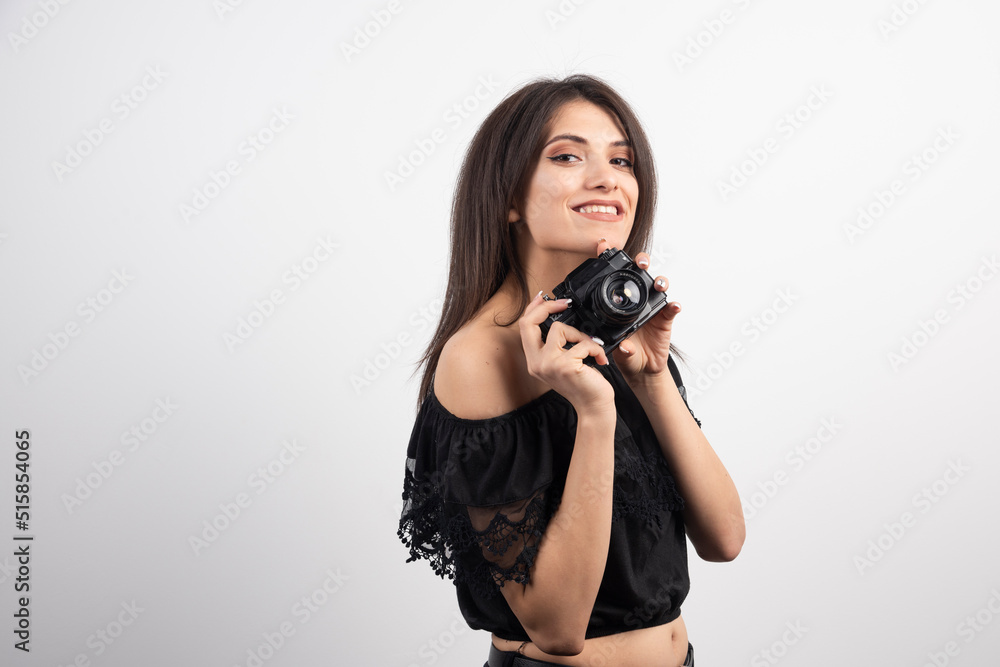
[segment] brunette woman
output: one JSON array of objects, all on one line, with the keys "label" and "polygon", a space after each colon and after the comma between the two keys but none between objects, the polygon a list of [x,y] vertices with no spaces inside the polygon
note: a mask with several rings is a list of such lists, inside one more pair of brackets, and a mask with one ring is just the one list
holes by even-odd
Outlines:
[{"label": "brunette woman", "polygon": [[[609,356],[598,342],[571,327],[555,323],[544,341],[539,325],[551,314],[567,308],[566,301],[541,298],[583,261],[610,247],[622,248],[645,269],[657,194],[650,143],[629,105],[604,81],[580,75],[533,82],[512,93],[487,117],[471,143],[460,173],[452,211],[451,264],[441,321],[424,357],[419,410],[409,445],[399,534],[410,550],[410,559],[427,558],[438,574],[454,579],[461,611],[471,627],[493,633],[488,665],[616,665],[622,667],[675,667],[695,664],[680,608],[689,588],[686,537],[703,560],[729,561],[741,551],[746,529],[734,484],[688,408],[671,353],[671,331],[681,305],[673,301]],[[654,289],[666,291],[668,282],[660,276]]]}]

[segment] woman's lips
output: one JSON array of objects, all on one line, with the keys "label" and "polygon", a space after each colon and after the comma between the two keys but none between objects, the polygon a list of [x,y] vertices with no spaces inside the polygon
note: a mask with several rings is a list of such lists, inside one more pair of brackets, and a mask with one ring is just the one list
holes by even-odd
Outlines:
[{"label": "woman's lips", "polygon": [[624,216],[621,207],[614,204],[585,204],[571,209],[576,213],[590,220],[608,222],[617,222],[623,220]]}]

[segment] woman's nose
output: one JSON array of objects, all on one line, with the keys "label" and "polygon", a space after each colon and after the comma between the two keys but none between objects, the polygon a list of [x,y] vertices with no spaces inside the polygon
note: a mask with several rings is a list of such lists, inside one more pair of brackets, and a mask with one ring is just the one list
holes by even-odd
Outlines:
[{"label": "woman's nose", "polygon": [[613,166],[609,163],[595,162],[591,162],[588,166],[587,176],[585,184],[586,188],[595,189],[603,188],[608,191],[612,191],[618,188],[618,179],[619,175]]}]

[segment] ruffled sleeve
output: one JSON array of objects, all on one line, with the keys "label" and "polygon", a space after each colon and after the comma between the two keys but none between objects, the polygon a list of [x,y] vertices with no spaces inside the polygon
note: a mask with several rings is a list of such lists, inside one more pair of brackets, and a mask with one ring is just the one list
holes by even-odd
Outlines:
[{"label": "ruffled sleeve", "polygon": [[491,598],[505,582],[527,583],[542,534],[559,503],[575,437],[576,416],[570,404],[553,390],[515,410],[495,418],[480,420],[461,419],[448,412],[431,393],[422,404],[410,438],[402,497],[404,502],[398,534],[411,553],[408,561],[427,559],[437,574],[468,585],[479,594]]}]

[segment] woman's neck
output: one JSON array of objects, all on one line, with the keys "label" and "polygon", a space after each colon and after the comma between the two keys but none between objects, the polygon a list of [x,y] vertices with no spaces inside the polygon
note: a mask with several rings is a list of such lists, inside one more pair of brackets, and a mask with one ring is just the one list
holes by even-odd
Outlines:
[{"label": "woman's neck", "polygon": [[587,259],[598,256],[596,242],[593,254],[584,254],[567,250],[545,250],[533,245],[519,248],[521,261],[530,298],[533,298],[540,290],[550,295],[552,290],[565,279],[567,275]]}]

